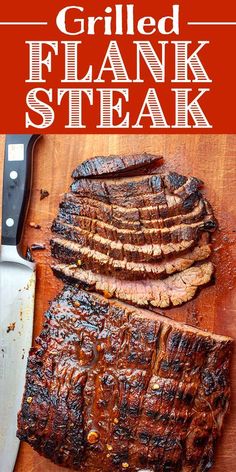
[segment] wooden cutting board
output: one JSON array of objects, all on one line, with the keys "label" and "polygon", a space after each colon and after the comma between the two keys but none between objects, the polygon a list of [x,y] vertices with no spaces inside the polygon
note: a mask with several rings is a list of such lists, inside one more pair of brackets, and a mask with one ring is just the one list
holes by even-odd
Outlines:
[{"label": "wooden cutting board", "polygon": [[[71,180],[71,172],[78,163],[91,156],[147,151],[163,155],[170,169],[199,177],[205,182],[205,193],[212,205],[219,222],[219,229],[214,236],[215,253],[213,259],[216,265],[216,284],[202,290],[196,298],[182,307],[165,311],[166,315],[199,327],[208,329],[220,334],[229,335],[236,339],[236,263],[236,197],[236,135],[70,135],[47,135],[38,141],[34,159],[33,191],[23,241],[23,251],[33,243],[46,243],[46,251],[34,251],[34,257],[37,263],[37,284],[34,335],[38,334],[42,326],[43,312],[47,309],[48,301],[54,297],[62,285],[53,275],[49,267],[50,261],[49,241],[50,237],[50,225],[57,212],[58,204],[63,193],[68,190]],[[236,435],[236,358],[234,357],[231,380],[232,384],[232,400],[231,411],[226,420],[223,435],[218,444],[214,472],[231,472],[235,471],[236,455],[235,439]],[[22,444],[14,472],[57,472],[64,470],[36,454],[27,444]],[[46,189],[50,193],[47,198],[40,200],[40,189]],[[4,146],[4,135],[0,139],[0,152],[3,160]],[[29,223],[38,223],[42,229],[33,229]]]}]

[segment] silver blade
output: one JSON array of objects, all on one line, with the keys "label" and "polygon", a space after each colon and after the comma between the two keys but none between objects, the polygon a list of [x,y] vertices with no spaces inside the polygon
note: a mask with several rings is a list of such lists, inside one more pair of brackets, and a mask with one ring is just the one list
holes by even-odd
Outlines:
[{"label": "silver blade", "polygon": [[17,421],[17,414],[20,408],[25,381],[25,375],[28,352],[31,346],[32,336],[34,305],[35,283],[35,272],[33,264],[28,264],[28,267],[20,263],[8,262],[1,262],[0,265],[0,465],[1,472],[9,472],[13,471],[19,445],[19,441],[16,437]]}]

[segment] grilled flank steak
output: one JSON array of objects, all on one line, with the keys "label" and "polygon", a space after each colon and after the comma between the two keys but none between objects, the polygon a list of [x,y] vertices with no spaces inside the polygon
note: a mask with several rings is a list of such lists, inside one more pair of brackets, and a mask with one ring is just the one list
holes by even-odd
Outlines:
[{"label": "grilled flank steak", "polygon": [[163,307],[181,304],[191,299],[200,287],[209,283],[213,274],[213,265],[207,261],[211,253],[210,234],[216,229],[217,223],[211,206],[201,193],[202,181],[194,177],[187,177],[174,172],[162,172],[159,156],[142,154],[129,156],[100,156],[87,160],[77,167],[73,173],[74,181],[71,186],[71,191],[65,194],[52,228],[53,236],[51,242],[52,255],[58,260],[53,269],[55,274],[89,287],[95,287],[101,291],[108,291],[118,298],[141,305]]},{"label": "grilled flank steak", "polygon": [[212,464],[215,441],[221,430],[223,420],[228,408],[230,392],[229,385],[229,360],[231,349],[231,339],[204,332],[170,320],[157,314],[135,308],[71,286],[66,286],[56,299],[51,303],[42,332],[37,340],[37,347],[31,349],[28,362],[25,391],[21,410],[18,417],[18,437],[27,442],[41,454],[58,464],[78,470],[104,472],[128,470],[132,472],[143,470],[166,472],[206,471]]},{"label": "grilled flank steak", "polygon": [[46,314],[43,329],[29,355],[24,396],[18,418],[18,437],[27,442],[37,451],[57,464],[84,472],[205,472],[212,467],[215,442],[220,433],[230,400],[229,369],[232,340],[184,325],[159,314],[157,309],[180,305],[192,299],[199,289],[211,281],[215,269],[211,261],[211,233],[218,227],[212,208],[201,192],[202,181],[175,173],[159,171],[160,157],[145,153],[128,156],[99,156],[81,163],[73,173],[74,180],[69,193],[65,194],[52,228],[51,250],[55,261],[52,267],[55,274],[68,283],[51,304]]}]

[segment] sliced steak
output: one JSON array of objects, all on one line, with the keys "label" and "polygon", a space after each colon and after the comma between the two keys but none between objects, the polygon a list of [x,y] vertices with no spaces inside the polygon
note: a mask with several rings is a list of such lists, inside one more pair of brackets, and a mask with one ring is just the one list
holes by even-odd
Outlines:
[{"label": "sliced steak", "polygon": [[68,264],[74,264],[87,270],[91,270],[98,273],[116,276],[120,279],[134,280],[139,279],[153,279],[165,277],[173,273],[181,271],[193,265],[196,261],[200,261],[208,258],[211,253],[211,248],[209,244],[201,244],[197,246],[192,250],[178,257],[173,257],[163,261],[157,262],[129,262],[126,258],[119,260],[85,246],[63,239],[56,238],[51,241],[52,255],[61,262]]},{"label": "sliced steak", "polygon": [[83,162],[73,171],[72,176],[74,179],[100,177],[104,178],[109,177],[118,177],[126,175],[141,175],[153,171],[159,163],[159,161],[163,159],[161,156],[145,153],[141,154],[125,155],[124,156],[120,155],[100,156],[96,156]]},{"label": "sliced steak", "polygon": [[[97,234],[90,233],[85,230],[79,229],[63,223],[54,222],[52,229],[55,233],[63,236],[64,241],[67,240],[78,243],[77,251],[82,246],[86,246],[93,250],[109,256],[115,259],[122,260],[126,258],[128,262],[155,262],[155,261],[167,258],[175,254],[177,255],[186,251],[191,248],[196,244],[196,240],[182,241],[177,243],[163,244],[148,244],[140,245],[124,244],[120,242],[116,242],[103,238]],[[55,236],[50,242],[53,252],[54,250],[55,241],[62,239]],[[199,240],[203,237],[207,240],[209,234],[203,234]]]},{"label": "sliced steak", "polygon": [[52,303],[47,313],[43,329],[36,341],[36,347],[31,349],[28,361],[25,389],[21,409],[18,416],[18,438],[27,442],[37,451],[57,464],[84,472],[93,470],[97,472],[120,472],[126,469],[131,472],[150,471],[155,472],[206,471],[212,462],[215,441],[220,433],[230,400],[229,370],[232,342],[230,338],[213,335],[175,322],[145,310],[135,309],[122,303],[115,302],[68,285]]},{"label": "sliced steak", "polygon": [[[196,192],[184,200],[175,195],[166,195],[165,199],[165,203],[157,204],[155,195],[149,196],[149,203],[145,206],[144,201],[145,197],[141,196],[131,200],[123,201],[124,205],[111,205],[92,198],[81,197],[77,194],[69,192],[64,195],[64,202],[71,202],[76,205],[81,206],[86,206],[94,208],[98,211],[103,213],[110,214],[111,208],[114,215],[118,218],[126,218],[130,221],[138,220],[139,218],[144,219],[151,219],[166,218],[188,213],[194,210],[196,206],[202,198],[200,192]],[[73,209],[77,207],[67,205],[67,211],[73,213]],[[100,218],[105,221],[103,217]]]},{"label": "sliced steak", "polygon": [[[155,195],[156,204],[166,204],[166,193],[175,194],[184,200],[185,199],[196,192],[202,186],[202,182],[194,177],[187,178],[174,173],[170,173],[166,175],[164,174],[148,176],[140,176],[131,178],[113,179],[103,179],[102,181],[98,179],[81,179],[73,182],[71,186],[72,191],[82,197],[93,198],[109,204],[115,204],[123,206],[129,199],[131,206],[140,206],[134,204],[136,198],[138,202],[139,197],[142,197],[143,201],[147,201]],[[173,185],[173,180],[176,184],[176,189]]]},{"label": "sliced steak", "polygon": [[[203,182],[195,177],[188,177],[172,172],[152,173],[151,164],[148,172],[135,175],[120,174],[119,179],[111,164],[109,172],[103,170],[98,175],[99,159],[86,163],[84,172],[82,166],[75,173],[76,179],[71,186],[71,192],[65,195],[64,201],[60,205],[59,212],[51,227],[56,236],[51,241],[52,255],[60,262],[56,266],[59,273],[70,276],[71,269],[75,275],[73,280],[81,277],[84,284],[89,280],[88,287],[93,286],[98,290],[106,290],[106,282],[112,286],[112,290],[108,290],[118,298],[135,303],[136,296],[142,301],[136,303],[166,307],[190,300],[195,294],[198,287],[209,282],[213,271],[212,265],[197,265],[209,257],[211,250],[207,234],[216,229],[217,223],[211,208],[200,192]],[[186,272],[190,278],[187,282],[182,278],[182,271],[185,278]],[[124,281],[128,281],[127,288]]]},{"label": "sliced steak", "polygon": [[[117,207],[112,205],[106,205],[99,202],[98,207],[84,202],[83,203],[83,198],[80,204],[74,203],[66,200],[61,203],[58,215],[58,219],[73,225],[80,225],[81,217],[85,217],[98,220],[110,224],[119,229],[126,229],[139,230],[147,228],[169,228],[172,226],[184,223],[189,224],[200,220],[207,214],[207,209],[204,200],[200,200],[194,209],[190,212],[186,214],[179,214],[175,216],[171,216],[166,218],[156,218],[142,219],[140,213],[142,212],[138,209],[131,209],[128,211],[121,207]],[[211,212],[212,217],[212,221],[214,221],[213,212]]]},{"label": "sliced steak", "polygon": [[206,262],[182,271],[182,272],[172,275],[162,280],[154,280],[150,279],[134,281],[117,279],[116,277],[97,273],[73,265],[63,264],[54,264],[52,268],[55,274],[65,280],[78,283],[84,288],[95,290],[102,293],[109,294],[109,296],[140,306],[151,306],[163,308],[180,305],[192,299],[200,287],[208,284],[211,280],[214,270],[212,262]]},{"label": "sliced steak", "polygon": [[[75,234],[77,233],[79,238],[81,230],[92,234],[96,234],[105,239],[116,242],[120,242],[124,244],[140,245],[149,244],[163,244],[176,243],[184,241],[189,241],[193,240],[198,241],[201,232],[205,231],[210,221],[211,228],[216,226],[215,220],[210,216],[205,216],[202,220],[189,224],[185,224],[185,223],[168,228],[152,228],[139,230],[131,229],[120,229],[110,224],[101,222],[101,221],[84,217],[78,217],[78,226],[70,225],[71,228]],[[53,232],[57,232],[57,228],[60,228],[60,225],[67,224],[60,220],[55,220],[52,227]]]}]

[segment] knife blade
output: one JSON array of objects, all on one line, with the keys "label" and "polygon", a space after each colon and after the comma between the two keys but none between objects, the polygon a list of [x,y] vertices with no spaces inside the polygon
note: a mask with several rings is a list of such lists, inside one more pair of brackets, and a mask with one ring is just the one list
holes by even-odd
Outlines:
[{"label": "knife blade", "polygon": [[32,157],[34,146],[40,135],[6,135],[3,181],[2,220],[0,264],[0,468],[1,472],[13,472],[19,446],[19,441],[16,437],[17,419],[17,414],[20,408],[25,380],[25,375],[28,352],[31,346],[33,325],[35,284],[36,280],[35,271],[35,264],[25,259],[22,255],[20,245],[24,222],[29,203],[32,177]]}]

